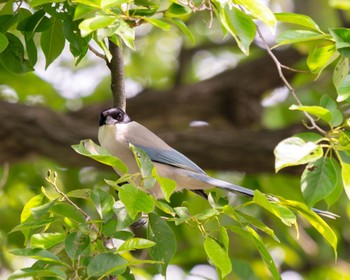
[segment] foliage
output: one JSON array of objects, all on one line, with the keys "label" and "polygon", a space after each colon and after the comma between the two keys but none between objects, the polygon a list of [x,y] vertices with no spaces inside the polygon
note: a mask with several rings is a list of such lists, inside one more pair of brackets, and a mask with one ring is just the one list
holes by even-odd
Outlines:
[{"label": "foliage", "polygon": [[[1,4],[0,19],[0,64],[8,73],[25,74],[34,70],[38,59],[38,43],[46,59],[45,68],[49,67],[61,54],[67,41],[77,66],[90,50],[97,52],[91,45],[93,41],[103,51],[97,54],[109,61],[112,57],[108,47],[108,41],[135,51],[136,28],[142,25],[150,25],[163,31],[178,29],[193,43],[195,38],[188,24],[190,18],[201,12],[209,14],[210,24],[219,24],[224,35],[232,35],[242,53],[249,55],[251,46],[257,33],[266,44],[264,37],[256,23],[257,19],[272,30],[277,22],[294,26],[279,35],[275,48],[292,44],[307,53],[306,66],[316,80],[331,68],[336,98],[331,97],[333,93],[324,94],[317,104],[304,105],[295,94],[295,89],[285,80],[285,85],[293,93],[295,105],[290,106],[290,111],[301,111],[311,124],[309,128],[316,131],[294,135],[282,141],[275,149],[277,171],[287,167],[306,164],[301,180],[301,188],[305,203],[276,196],[267,196],[256,190],[253,200],[236,206],[229,204],[228,200],[215,193],[209,193],[209,207],[195,213],[186,204],[174,207],[169,204],[174,188],[174,182],[159,177],[151,162],[141,150],[131,147],[140,168],[140,174],[129,174],[125,165],[92,142],[86,141],[74,147],[77,152],[120,170],[125,174],[116,181],[106,179],[109,189],[98,187],[62,192],[55,173],[48,175],[47,180],[51,187],[44,188],[26,203],[21,215],[21,221],[11,232],[23,232],[26,248],[12,250],[13,255],[30,257],[37,261],[31,266],[15,272],[10,279],[32,276],[37,278],[52,277],[63,279],[69,278],[100,279],[108,275],[118,276],[122,279],[133,279],[132,275],[145,273],[141,268],[149,266],[156,267],[159,273],[164,274],[168,265],[176,256],[178,247],[174,227],[186,226],[199,232],[206,256],[216,268],[221,278],[227,277],[236,265],[231,253],[230,235],[242,237],[255,246],[271,276],[275,279],[280,279],[278,268],[270,252],[269,244],[277,244],[281,238],[272,227],[252,214],[258,206],[279,221],[279,226],[300,228],[296,214],[308,221],[331,246],[337,256],[337,237],[329,225],[311,210],[320,200],[330,206],[339,201],[343,188],[350,199],[350,145],[349,122],[342,109],[342,104],[349,104],[349,80],[350,32],[348,28],[330,27],[327,32],[322,30],[314,20],[306,15],[290,13],[274,13],[258,0],[214,1],[143,1],[77,0],[73,1],[31,0],[28,7],[21,1],[8,1]],[[145,191],[153,187],[156,181],[160,184],[167,202],[157,201]],[[145,237],[138,237],[130,230],[141,218],[147,219],[147,232]],[[141,259],[141,250],[146,250],[152,259]],[[338,8],[349,9],[344,1],[338,1]],[[84,210],[85,205],[93,205],[94,209]],[[120,245],[111,244],[112,240],[120,240]],[[113,195],[111,190],[118,191],[118,199]],[[277,68],[287,68],[276,61]],[[136,183],[140,176],[142,184]]]},{"label": "foliage", "polygon": [[[12,274],[11,280],[30,276],[45,277],[84,279],[102,278],[108,274],[129,279],[138,273],[136,267],[155,264],[159,273],[165,275],[166,269],[176,252],[176,240],[170,223],[177,226],[184,224],[196,228],[202,235],[205,252],[223,278],[233,271],[230,257],[228,232],[240,235],[253,242],[274,279],[281,279],[278,270],[260,234],[264,234],[270,237],[271,241],[280,242],[272,229],[261,221],[245,213],[245,208],[249,208],[256,204],[273,214],[287,226],[298,226],[294,212],[301,213],[325,238],[336,251],[337,240],[333,231],[320,217],[302,203],[296,201],[278,200],[270,200],[256,189],[253,201],[235,207],[228,204],[226,199],[210,194],[209,201],[211,207],[193,215],[186,206],[174,207],[156,200],[146,192],[147,188],[152,188],[158,178],[154,171],[154,167],[146,153],[137,153],[134,158],[139,161],[140,173],[136,174],[125,173],[119,180],[106,182],[118,192],[118,201],[108,191],[100,188],[94,189],[77,189],[65,194],[61,191],[57,183],[57,174],[49,172],[47,179],[56,192],[50,191],[46,188],[42,188],[42,192],[28,201],[21,214],[21,223],[11,231],[21,231],[25,236],[26,248],[14,250],[10,253],[20,256],[27,256],[38,260],[29,268],[25,268]],[[96,156],[101,155],[105,164],[114,166],[118,169],[123,169],[125,165],[88,140],[72,147],[77,151],[91,158],[101,160]],[[137,237],[128,229],[140,223],[139,219],[147,219],[147,238]],[[93,214],[89,215],[71,199],[86,200],[95,207]],[[135,251],[147,249],[152,260],[137,258]],[[168,193],[169,188],[173,190],[172,181],[163,181],[163,192]],[[121,241],[120,245],[109,245],[117,240]],[[152,178],[152,185],[144,185]]]}]

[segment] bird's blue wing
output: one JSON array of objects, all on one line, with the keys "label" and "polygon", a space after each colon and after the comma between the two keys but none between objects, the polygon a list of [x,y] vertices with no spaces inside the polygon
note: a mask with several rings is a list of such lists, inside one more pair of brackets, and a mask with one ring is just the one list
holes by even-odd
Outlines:
[{"label": "bird's blue wing", "polygon": [[165,164],[184,169],[189,170],[196,172],[205,174],[205,173],[201,168],[188,158],[179,152],[174,149],[163,149],[165,150],[155,148],[147,147],[139,145],[135,146],[139,148],[140,148],[146,152],[152,161],[160,163]]}]

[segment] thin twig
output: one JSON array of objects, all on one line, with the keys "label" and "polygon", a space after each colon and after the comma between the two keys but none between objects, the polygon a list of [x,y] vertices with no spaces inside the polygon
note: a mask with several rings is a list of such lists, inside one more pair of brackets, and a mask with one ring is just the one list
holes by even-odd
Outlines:
[{"label": "thin twig", "polygon": [[76,204],[64,193],[58,188],[56,181],[57,177],[57,173],[55,171],[53,175],[53,181],[51,178],[51,173],[49,170],[49,173],[46,179],[49,183],[53,185],[57,193],[58,193],[69,203],[73,206],[85,217],[87,221],[90,221],[91,219],[91,217],[87,214]]},{"label": "thin twig", "polygon": [[[269,56],[271,57],[275,64],[277,68],[280,77],[285,85],[291,93],[294,98],[299,106],[300,106],[304,105],[302,103],[296,94],[295,90],[288,81],[284,75],[282,68],[288,69],[289,71],[289,67],[287,67],[281,64],[277,58],[273,53],[264,37],[261,32],[258,26],[257,28],[257,32],[263,43],[267,51]],[[315,129],[319,131],[323,135],[327,134],[326,131],[319,127],[311,115],[304,111],[303,112],[306,117],[307,117],[311,124],[312,125],[307,128],[311,129]]]},{"label": "thin twig", "polygon": [[90,45],[88,45],[88,49],[98,57],[103,59],[103,60],[107,61],[107,60],[106,56],[97,51],[97,50]]},{"label": "thin twig", "polygon": [[126,109],[125,83],[124,76],[124,65],[122,49],[111,41],[109,39],[109,50],[112,56],[111,62],[107,62],[107,66],[109,67],[111,74],[111,87],[113,99],[113,103],[114,107],[118,107],[125,111]]}]

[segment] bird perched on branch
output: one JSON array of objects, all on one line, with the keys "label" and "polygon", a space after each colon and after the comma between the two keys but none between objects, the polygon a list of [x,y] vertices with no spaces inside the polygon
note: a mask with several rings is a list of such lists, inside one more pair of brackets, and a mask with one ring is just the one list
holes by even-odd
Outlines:
[{"label": "bird perched on branch", "polygon": [[[171,179],[176,182],[176,191],[180,191],[186,189],[194,191],[211,189],[217,187],[233,193],[250,197],[254,197],[254,191],[228,182],[211,177],[204,171],[187,157],[171,147],[156,135],[145,127],[134,121],[120,108],[113,108],[102,111],[100,115],[98,137],[101,146],[126,164],[130,174],[139,173],[139,169],[137,163],[129,145],[130,144],[145,151],[152,161],[158,172],[159,176]],[[147,191],[156,198],[162,198],[163,194],[157,182],[156,185]],[[331,212],[316,209],[312,209],[317,213],[321,215],[335,217]]]}]

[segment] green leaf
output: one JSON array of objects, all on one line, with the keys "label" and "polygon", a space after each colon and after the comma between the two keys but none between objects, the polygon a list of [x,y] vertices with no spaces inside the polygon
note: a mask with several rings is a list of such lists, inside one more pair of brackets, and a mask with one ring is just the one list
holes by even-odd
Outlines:
[{"label": "green leaf", "polygon": [[347,0],[329,0],[328,3],[332,8],[344,10],[350,10],[350,2]]},{"label": "green leaf", "polygon": [[24,256],[44,261],[44,262],[61,265],[68,267],[69,267],[69,265],[62,261],[55,255],[49,251],[37,248],[33,249],[17,249],[10,251],[10,253],[19,256]]},{"label": "green leaf", "polygon": [[158,176],[158,174],[154,174],[155,177],[161,188],[165,200],[169,202],[170,200],[170,196],[172,195],[176,188],[176,183],[175,181],[168,178]]},{"label": "green leaf", "polygon": [[76,259],[82,256],[83,255],[88,255],[89,253],[90,239],[88,235],[83,234],[80,232],[73,232],[66,237],[65,242],[65,249],[67,253],[68,256],[72,259]]},{"label": "green leaf", "polygon": [[156,179],[153,174],[154,174],[154,170],[155,168],[152,161],[151,160],[147,153],[140,148],[136,147],[131,144],[129,144],[129,146],[134,156],[142,177],[142,185],[145,189],[149,189],[153,188],[155,183],[156,183]]},{"label": "green leaf", "polygon": [[41,279],[48,279],[52,278],[62,280],[66,280],[67,278],[66,274],[60,269],[58,270],[53,267],[39,268],[32,267],[28,268],[24,268],[16,271],[9,276],[8,280],[17,279],[28,279],[30,276],[30,279],[36,279],[34,278]]},{"label": "green leaf", "polygon": [[236,0],[235,3],[244,7],[244,8],[251,13],[253,17],[260,20],[270,27],[274,27],[275,23],[276,25],[276,20],[275,16],[271,10],[259,0]]},{"label": "green leaf", "polygon": [[57,199],[54,200],[44,204],[30,209],[31,213],[32,213],[34,218],[38,218],[42,216],[48,212],[55,204],[57,201]]},{"label": "green leaf", "polygon": [[33,214],[31,211],[31,209],[39,206],[43,204],[42,203],[45,197],[44,194],[40,194],[31,198],[25,205],[22,211],[20,219],[20,223],[22,223],[33,219]]},{"label": "green leaf", "polygon": [[76,209],[75,207],[70,204],[64,202],[60,203],[56,203],[49,211],[57,215],[71,220],[76,222],[77,223],[84,223],[86,219],[81,212]]},{"label": "green leaf", "polygon": [[346,76],[340,81],[338,86],[336,86],[336,89],[338,94],[337,101],[340,102],[344,101],[348,98],[350,97],[350,74]]},{"label": "green leaf", "polygon": [[342,80],[348,75],[349,71],[349,61],[347,58],[341,57],[337,63],[334,70],[332,80],[333,78],[333,84],[335,85],[336,89],[338,88]]},{"label": "green leaf", "polygon": [[125,164],[119,159],[109,154],[108,151],[96,144],[92,141],[93,140],[88,139],[87,140],[83,140],[79,143],[81,144],[73,145],[72,146],[72,147],[76,152],[80,154],[91,158],[106,165],[111,166],[115,168],[119,171],[123,173],[127,173],[129,171],[128,170]]},{"label": "green leaf", "polygon": [[66,0],[31,0],[30,2],[30,6],[33,7],[35,7],[46,4],[51,3],[63,2]]},{"label": "green leaf", "polygon": [[[120,19],[119,18],[116,22],[118,28],[115,30],[115,34],[119,36],[122,39],[126,46],[133,50],[135,50],[135,28],[131,27],[124,21]],[[109,38],[113,41],[113,36]],[[115,43],[118,45],[116,42]]]},{"label": "green leaf", "polygon": [[296,223],[296,216],[294,215],[292,211],[285,207],[272,201],[269,201],[265,195],[259,191],[255,189],[253,200],[254,202],[270,212],[281,220],[285,225],[290,226]]},{"label": "green leaf", "polygon": [[335,233],[334,232],[324,220],[312,210],[309,208],[303,203],[297,201],[285,200],[281,202],[289,207],[291,207],[295,209],[314,227],[328,242],[333,248],[334,250],[335,256],[337,256],[337,238]]},{"label": "green leaf", "polygon": [[303,111],[320,118],[326,122],[329,123],[332,117],[332,116],[329,110],[320,106],[305,106],[293,105],[288,109],[292,110],[296,110]]},{"label": "green leaf", "polygon": [[233,36],[242,52],[248,55],[249,53],[249,48],[255,37],[256,31],[256,26],[252,19],[246,14],[240,10],[234,7],[233,6],[231,10],[228,6],[220,9],[220,19],[221,23],[229,33]]},{"label": "green leaf", "polygon": [[278,21],[295,24],[298,25],[311,29],[320,33],[323,33],[321,29],[319,27],[309,16],[301,14],[291,13],[275,13],[275,16]]},{"label": "green leaf", "polygon": [[132,219],[135,219],[136,215],[140,212],[148,213],[152,211],[154,207],[154,202],[152,196],[139,189],[135,186],[130,184],[124,184],[119,190],[119,197],[121,201],[122,201],[126,208],[128,213]]},{"label": "green leaf", "polygon": [[117,217],[118,222],[116,226],[116,230],[123,230],[125,229],[135,222],[135,219],[132,219],[129,215],[125,206],[119,199],[114,205],[113,208],[113,210]]},{"label": "green leaf", "polygon": [[149,221],[147,231],[147,238],[152,241],[156,242],[156,245],[148,249],[149,253],[153,260],[163,262],[156,265],[160,274],[165,275],[166,269],[170,261],[175,254],[177,246],[175,236],[172,230],[169,226],[161,217],[154,213],[149,213]]},{"label": "green leaf", "polygon": [[4,51],[7,47],[9,43],[9,42],[6,36],[2,33],[0,33],[0,53]]},{"label": "green leaf", "polygon": [[342,55],[349,58],[350,56],[350,29],[348,28],[330,28],[329,31],[335,41],[335,45],[338,52]]},{"label": "green leaf", "polygon": [[31,237],[31,241],[30,243],[33,249],[34,248],[48,249],[64,241],[66,234],[64,233],[60,233],[57,232],[53,233],[41,233],[33,234]]},{"label": "green leaf", "polygon": [[194,36],[185,23],[181,20],[176,18],[173,18],[169,20],[176,25],[185,35],[189,41],[193,44],[195,43],[195,39]]},{"label": "green leaf", "polygon": [[335,188],[337,180],[337,173],[333,158],[323,157],[313,162],[309,163],[306,167],[302,175],[301,180],[301,187],[303,195],[307,205],[311,207],[317,202],[323,199],[333,192]]},{"label": "green leaf", "polygon": [[18,74],[22,74],[34,70],[28,59],[25,58],[25,53],[23,45],[20,39],[14,35],[10,33],[6,33],[7,41],[8,39],[8,44],[5,50],[0,53],[0,63],[7,71]]},{"label": "green leaf", "polygon": [[336,101],[333,100],[329,95],[325,94],[324,94],[321,99],[320,101],[320,105],[330,111],[332,117],[330,121],[331,126],[334,127],[339,126],[343,121],[343,115],[341,111],[339,110],[338,110]]},{"label": "green leaf", "polygon": [[225,205],[223,208],[224,213],[240,223],[241,224],[245,225],[249,224],[252,225],[268,235],[274,239],[275,241],[280,242],[278,238],[275,234],[273,230],[264,224],[263,222],[256,218],[252,216],[246,214],[240,211],[233,209],[233,207],[229,205]]},{"label": "green leaf", "polygon": [[17,231],[21,230],[24,234],[26,238],[29,232],[27,233],[23,232],[25,231],[49,226],[55,219],[53,218],[45,218],[47,219],[42,219],[31,221],[27,221],[20,224],[15,227],[11,230],[11,233]]},{"label": "green leaf", "polygon": [[148,22],[154,26],[159,28],[165,31],[169,31],[171,28],[171,24],[168,23],[163,20],[153,18],[143,17],[144,20]]},{"label": "green leaf", "polygon": [[83,20],[79,25],[79,29],[81,30],[81,35],[84,37],[95,31],[99,29],[105,28],[112,24],[116,19],[116,17],[115,16],[105,15],[97,15],[97,16]]},{"label": "green leaf", "polygon": [[336,51],[334,44],[331,44],[327,45],[323,45],[319,46],[317,45],[309,54],[307,58],[307,64],[311,72],[315,74],[318,74],[317,78],[327,66],[329,66],[339,55]]},{"label": "green leaf", "polygon": [[274,153],[276,158],[275,165],[276,172],[286,167],[304,164],[322,157],[323,153],[323,149],[318,145],[310,141],[306,141],[296,136],[285,139],[285,140],[281,141],[275,148]]},{"label": "green leaf", "polygon": [[[332,164],[334,165],[336,173],[336,177],[337,181],[335,182],[334,183],[334,189],[332,193],[330,194],[324,199],[328,206],[328,208],[338,201],[340,197],[342,194],[344,188],[342,178],[343,178],[342,173],[342,169],[337,160],[332,160]],[[342,161],[340,160],[339,160],[340,162]]]},{"label": "green leaf", "polygon": [[209,258],[213,263],[219,270],[221,273],[221,277],[224,277],[223,278],[229,274],[232,270],[232,266],[231,261],[226,250],[222,247],[219,244],[219,243],[209,236],[207,236],[204,243],[204,248],[206,253]]},{"label": "green leaf", "polygon": [[105,221],[109,219],[113,215],[113,211],[112,211],[115,200],[114,199],[110,194],[103,190],[99,188],[98,189],[91,191],[91,197],[95,207],[101,219],[105,220]]},{"label": "green leaf", "polygon": [[349,152],[345,151],[339,151],[339,154],[340,158],[339,158],[341,166],[341,175],[344,188],[346,194],[349,200],[350,198],[350,156]]},{"label": "green leaf", "polygon": [[69,197],[71,197],[83,199],[88,199],[90,197],[91,189],[77,189],[73,190],[65,194]]},{"label": "green leaf", "polygon": [[308,30],[289,30],[280,34],[276,40],[278,44],[273,47],[275,48],[282,45],[298,43],[313,41],[324,40],[330,40],[331,36],[328,34],[321,34],[317,32]]},{"label": "green leaf", "polygon": [[170,5],[166,11],[164,15],[166,17],[172,19],[176,19],[187,20],[192,12],[191,9],[173,2]]},{"label": "green leaf", "polygon": [[45,69],[47,69],[50,64],[60,55],[63,50],[65,43],[65,39],[63,31],[63,26],[62,21],[58,19],[53,17],[51,19],[51,23],[52,23],[49,29],[43,32],[42,31],[40,43],[42,49],[45,56],[46,62]]},{"label": "green leaf", "polygon": [[147,239],[141,238],[133,238],[125,241],[117,250],[117,252],[128,251],[139,249],[144,249],[149,248],[153,246],[155,246],[156,243]]},{"label": "green leaf", "polygon": [[247,229],[253,238],[253,242],[254,241],[257,248],[264,261],[272,275],[273,279],[277,280],[282,279],[279,273],[275,263],[273,259],[267,249],[264,243],[261,239],[259,235],[256,233],[254,229],[248,226]]},{"label": "green leaf", "polygon": [[127,265],[127,261],[118,255],[110,253],[104,253],[96,255],[95,255],[89,263],[87,267],[87,273],[89,277],[98,276],[104,276],[112,273],[117,275],[122,273],[124,272]]}]

